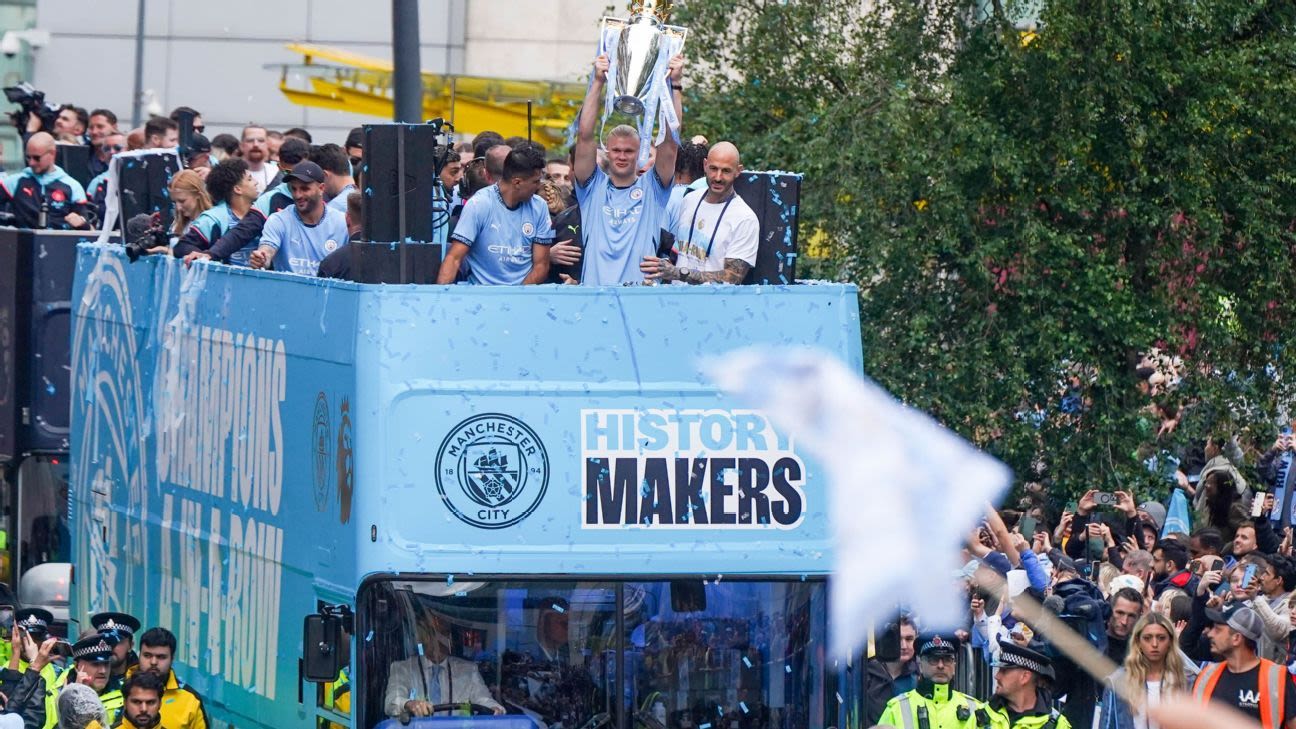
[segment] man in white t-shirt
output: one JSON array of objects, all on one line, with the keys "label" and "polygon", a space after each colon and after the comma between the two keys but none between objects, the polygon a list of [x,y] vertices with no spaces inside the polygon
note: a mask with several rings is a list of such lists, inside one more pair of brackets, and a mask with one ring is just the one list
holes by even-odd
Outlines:
[{"label": "man in white t-shirt", "polygon": [[674,229],[676,262],[672,264],[668,259],[646,256],[639,266],[647,279],[667,282],[678,281],[690,284],[715,283],[741,284],[755,264],[759,239],[759,221],[756,215],[734,190],[734,182],[743,169],[737,147],[730,142],[719,142],[711,148],[705,163],[707,186],[704,194],[696,192],[684,195]]}]

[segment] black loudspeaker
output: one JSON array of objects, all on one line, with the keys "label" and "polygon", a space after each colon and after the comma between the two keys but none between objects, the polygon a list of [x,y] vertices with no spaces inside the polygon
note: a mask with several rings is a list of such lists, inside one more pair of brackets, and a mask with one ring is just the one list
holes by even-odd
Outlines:
[{"label": "black loudspeaker", "polygon": [[31,233],[11,228],[0,228],[0,462],[14,460],[20,451],[18,447],[18,374],[20,354],[26,351],[26,338],[19,330],[20,322],[26,320],[25,303],[30,297],[19,290],[20,281],[29,288],[30,284],[27,256],[30,246]]},{"label": "black loudspeaker", "polygon": [[735,182],[735,189],[760,220],[760,240],[756,263],[745,282],[751,284],[791,284],[795,282],[795,266],[798,253],[798,229],[801,177],[795,174],[780,172],[743,172]]},{"label": "black loudspeaker", "polygon": [[141,213],[151,214],[160,212],[163,228],[170,229],[172,219],[172,208],[168,189],[171,179],[181,170],[180,159],[174,152],[158,152],[138,156],[118,157],[112,162],[118,166],[120,217],[122,223]]},{"label": "black loudspeaker", "polygon": [[409,241],[430,242],[437,222],[433,210],[434,185],[439,184],[438,176],[445,151],[443,134],[439,125],[373,124],[364,126],[364,160],[362,166],[362,178],[365,186],[363,204],[363,239],[383,243]]},{"label": "black loudspeaker", "polygon": [[24,384],[29,398],[24,420],[24,451],[67,452],[70,429],[71,397],[70,372],[73,280],[75,275],[77,243],[94,239],[83,235],[37,231],[32,238],[32,272],[30,333],[31,357]]},{"label": "black loudspeaker", "polygon": [[358,242],[348,246],[346,255],[350,257],[351,275],[349,279],[359,283],[380,284],[412,283],[417,284],[435,284],[442,260],[442,246],[438,244],[408,244],[404,246],[406,271],[404,276],[401,270],[402,247],[388,243],[372,243]]},{"label": "black loudspeaker", "polygon": [[28,452],[67,452],[68,446],[71,395],[70,364],[71,330],[71,298],[78,243],[92,238],[73,233],[44,231],[36,232],[0,228],[0,460],[15,460]]},{"label": "black loudspeaker", "polygon": [[92,150],[88,145],[56,144],[56,164],[84,187],[88,185],[92,177],[90,170],[90,161]]}]

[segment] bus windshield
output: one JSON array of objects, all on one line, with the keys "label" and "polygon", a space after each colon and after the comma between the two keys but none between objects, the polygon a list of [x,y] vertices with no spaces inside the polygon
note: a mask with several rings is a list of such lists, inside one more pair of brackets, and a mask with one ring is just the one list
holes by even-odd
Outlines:
[{"label": "bus windshield", "polygon": [[[367,581],[357,597],[356,645],[360,666],[357,726],[374,727],[388,719],[422,715],[438,706],[455,705],[456,710],[529,716],[539,728],[615,727],[748,729],[821,727],[835,722],[832,677],[825,674],[826,584],[817,579],[736,579],[589,580],[519,578],[419,579],[397,578]],[[433,716],[448,716],[448,706]]]}]

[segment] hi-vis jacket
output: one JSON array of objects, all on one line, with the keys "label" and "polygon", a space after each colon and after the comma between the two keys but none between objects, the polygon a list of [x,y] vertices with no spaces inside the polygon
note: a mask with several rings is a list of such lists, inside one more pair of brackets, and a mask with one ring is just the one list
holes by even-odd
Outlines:
[{"label": "hi-vis jacket", "polygon": [[972,697],[950,689],[949,685],[934,684],[922,679],[917,688],[891,699],[877,724],[904,729],[962,729],[987,728],[992,725],[987,706]]},{"label": "hi-vis jacket", "polygon": [[1037,697],[1037,702],[1035,707],[1019,715],[1015,719],[1011,716],[1006,702],[999,697],[994,697],[988,702],[993,729],[1072,729],[1069,720],[1052,707],[1052,703],[1047,693],[1041,692]]},{"label": "hi-vis jacket", "polygon": [[[1282,683],[1289,675],[1283,666],[1267,660],[1261,659],[1259,667],[1259,686],[1257,686],[1262,728],[1267,729],[1281,729],[1285,709],[1286,686]],[[1203,667],[1193,687],[1193,698],[1202,703],[1209,701],[1222,675],[1227,669],[1224,663],[1211,663]]]}]

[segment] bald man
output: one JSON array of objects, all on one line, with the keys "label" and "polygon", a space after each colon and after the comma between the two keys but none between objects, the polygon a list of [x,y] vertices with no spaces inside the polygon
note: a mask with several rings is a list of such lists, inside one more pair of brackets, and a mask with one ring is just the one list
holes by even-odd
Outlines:
[{"label": "bald man", "polygon": [[26,161],[28,166],[21,171],[0,179],[0,209],[13,215],[13,225],[23,228],[38,229],[85,229],[89,227],[87,219],[88,202],[82,185],[55,164],[56,146],[54,138],[46,132],[37,132],[30,137],[26,145]]},{"label": "bald man", "polygon": [[676,262],[653,256],[645,256],[640,267],[647,280],[664,282],[741,284],[754,266],[758,249],[759,221],[756,215],[734,190],[734,182],[743,169],[738,148],[730,142],[718,142],[709,151],[704,166],[707,187],[704,194],[685,192],[674,228]]}]

